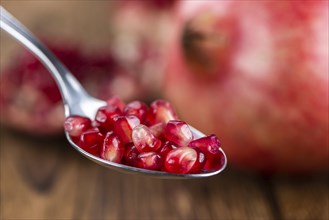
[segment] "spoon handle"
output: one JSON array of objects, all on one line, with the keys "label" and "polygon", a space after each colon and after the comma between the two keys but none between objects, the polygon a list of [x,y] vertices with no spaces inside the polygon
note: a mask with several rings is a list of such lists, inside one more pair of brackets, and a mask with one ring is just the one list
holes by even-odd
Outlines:
[{"label": "spoon handle", "polygon": [[0,27],[21,43],[39,59],[50,72],[57,84],[61,93],[64,103],[70,106],[84,98],[89,96],[85,90],[78,81],[53,53],[41,42],[22,24],[7,11],[1,6],[0,7],[1,11],[0,16]]}]

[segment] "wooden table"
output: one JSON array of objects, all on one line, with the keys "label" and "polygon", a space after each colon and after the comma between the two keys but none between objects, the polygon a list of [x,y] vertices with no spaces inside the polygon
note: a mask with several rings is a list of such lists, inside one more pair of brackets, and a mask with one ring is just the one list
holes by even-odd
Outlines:
[{"label": "wooden table", "polygon": [[2,128],[1,133],[1,180],[1,219],[48,219],[116,219],[120,220],[131,219],[198,219],[202,220],[213,219],[231,219],[242,220],[246,219],[303,220],[328,219],[328,178],[324,176],[315,176],[304,178],[283,178],[278,177],[266,178],[256,175],[242,173],[229,168],[219,176],[197,180],[169,180],[157,179],[146,176],[128,175],[109,170],[97,165],[83,157],[72,148],[68,144],[64,139],[40,139],[30,137]]}]

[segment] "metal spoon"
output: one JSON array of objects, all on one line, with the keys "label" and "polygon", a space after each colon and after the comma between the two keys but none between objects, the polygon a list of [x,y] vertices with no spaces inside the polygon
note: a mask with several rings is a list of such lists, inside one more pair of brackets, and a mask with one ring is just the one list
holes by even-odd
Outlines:
[{"label": "metal spoon", "polygon": [[[106,105],[105,101],[97,99],[89,95],[73,75],[69,71],[55,56],[52,52],[15,18],[0,5],[1,11],[0,24],[1,28],[10,34],[14,38],[24,45],[28,49],[40,60],[49,71],[57,83],[63,99],[65,112],[65,116],[67,117],[71,115],[79,115],[89,117],[90,119],[94,119],[97,109],[102,106]],[[164,178],[200,178],[213,176],[221,172],[226,166],[227,160],[224,151],[224,166],[219,170],[211,172],[206,172],[198,174],[174,174],[165,172],[148,170],[111,162],[100,158],[88,153],[79,147],[71,140],[70,136],[66,132],[66,136],[69,142],[76,150],[89,159],[105,167],[122,172],[125,172],[133,174],[146,174]],[[203,133],[190,126],[191,129],[195,137],[198,138],[205,136]]]}]

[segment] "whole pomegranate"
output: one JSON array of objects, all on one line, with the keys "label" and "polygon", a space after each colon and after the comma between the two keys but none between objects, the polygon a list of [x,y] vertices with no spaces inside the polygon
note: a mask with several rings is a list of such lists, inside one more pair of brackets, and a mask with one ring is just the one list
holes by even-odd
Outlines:
[{"label": "whole pomegranate", "polygon": [[164,54],[167,49],[166,47],[172,35],[171,31],[173,14],[177,0],[149,0],[147,1],[115,1],[111,8],[111,13],[109,13],[109,19],[112,31],[113,31],[112,48],[115,55],[124,65],[132,69],[135,74],[137,74],[140,81],[143,86],[147,87],[150,92],[153,96],[153,98],[157,98],[161,92],[159,89],[163,79],[165,63],[164,62]]},{"label": "whole pomegranate", "polygon": [[[16,55],[11,63],[0,74],[1,85],[0,92],[0,107],[1,113],[0,122],[16,129],[30,134],[46,136],[63,134],[64,109],[60,93],[54,80],[46,68],[29,52],[22,49]],[[144,93],[139,83],[137,78],[124,68],[120,64],[112,54],[108,52],[102,51],[98,53],[84,54],[81,47],[70,43],[66,41],[57,39],[58,44],[48,43],[48,46],[78,79],[90,94],[102,99],[107,99],[113,95],[117,95],[126,100],[142,98]],[[46,42],[50,42],[49,38]]]},{"label": "whole pomegranate", "polygon": [[168,52],[168,67],[166,76],[165,93],[168,99],[173,102],[182,118],[197,127],[208,132],[215,132],[221,139],[230,165],[247,170],[269,173],[301,174],[328,170],[329,153],[328,138],[329,133],[328,104],[329,97],[328,64],[329,33],[328,1],[180,1],[177,10],[175,37]]}]

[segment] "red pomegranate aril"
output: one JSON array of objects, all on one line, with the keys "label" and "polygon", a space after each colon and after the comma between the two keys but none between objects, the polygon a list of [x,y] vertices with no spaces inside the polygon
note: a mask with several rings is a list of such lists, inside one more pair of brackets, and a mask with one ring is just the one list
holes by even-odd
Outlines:
[{"label": "red pomegranate aril", "polygon": [[[100,107],[97,112],[94,121],[80,116],[72,116],[67,118],[64,125],[65,130],[69,133],[73,142],[86,151],[103,159],[113,162],[150,170],[157,170],[165,172],[180,174],[196,173],[200,173],[204,171],[212,171],[222,169],[226,158],[220,148],[220,142],[217,137],[213,135],[193,140],[193,134],[189,126],[186,122],[178,120],[170,120],[177,117],[169,103],[163,100],[158,100],[153,102],[149,110],[145,103],[138,101],[133,101],[124,106],[124,104],[119,98],[114,96],[107,101],[107,106]],[[148,126],[140,122],[146,117],[145,121]],[[148,123],[151,121],[156,123],[154,124]]]},{"label": "red pomegranate aril", "polygon": [[95,117],[95,121],[99,123],[99,128],[100,126],[101,130],[109,131],[113,130],[114,126],[114,117],[116,117],[122,115],[122,112],[118,107],[110,105],[106,105],[98,109],[98,110]]},{"label": "red pomegranate aril", "polygon": [[80,136],[74,137],[75,136],[70,136],[71,140],[77,145],[79,146],[80,140]]},{"label": "red pomegranate aril", "polygon": [[186,123],[182,121],[174,120],[170,120],[167,124],[164,130],[164,135],[167,140],[172,142],[178,145],[179,146],[186,146],[192,141],[193,137],[193,135],[187,123]]},{"label": "red pomegranate aril", "polygon": [[144,103],[140,101],[134,101],[129,103],[125,106],[124,111],[125,115],[133,115],[139,118],[140,122],[143,123],[145,119],[148,112],[148,106]]},{"label": "red pomegranate aril", "polygon": [[205,154],[198,148],[194,148],[194,149],[197,153],[197,158],[194,164],[189,172],[190,173],[199,173],[203,170],[207,160]]},{"label": "red pomegranate aril", "polygon": [[160,170],[162,166],[162,159],[160,155],[155,152],[145,152],[139,154],[136,159],[136,166],[140,168],[152,170]]},{"label": "red pomegranate aril", "polygon": [[91,127],[91,121],[89,118],[78,116],[70,116],[65,119],[64,126],[65,131],[68,132],[69,135],[73,137],[77,137],[81,135],[81,133],[85,131]]},{"label": "red pomegranate aril", "polygon": [[221,151],[219,149],[221,145],[220,141],[219,140],[216,135],[211,135],[204,137],[191,141],[188,146],[192,148],[198,148],[202,150],[206,155],[219,153],[217,152]]},{"label": "red pomegranate aril", "polygon": [[220,149],[221,144],[218,138],[214,135],[210,135],[210,136],[205,137],[194,140],[190,142],[189,147],[190,147],[194,149],[200,149],[205,155],[207,159],[206,158],[206,163],[204,166],[204,170],[209,171],[216,170],[220,169],[223,165],[224,156],[221,150]]},{"label": "red pomegranate aril", "polygon": [[147,117],[147,122],[149,125],[153,125],[159,123],[166,123],[170,120],[177,120],[178,118],[176,113],[172,105],[168,102],[164,100],[157,100],[151,103],[149,113]]},{"label": "red pomegranate aril", "polygon": [[162,145],[160,149],[157,150],[159,151],[157,151],[162,158],[166,158],[167,154],[172,150],[176,149],[178,147],[176,146],[172,143],[168,141],[163,145]]},{"label": "red pomegranate aril", "polygon": [[132,142],[132,132],[133,128],[140,124],[140,123],[139,119],[136,116],[130,115],[126,116],[118,116],[114,118],[114,130],[115,132],[119,137],[122,142],[126,144]]},{"label": "red pomegranate aril", "polygon": [[94,120],[94,121],[91,122],[91,126],[94,128],[98,128],[99,129],[101,125],[100,123]]},{"label": "red pomegranate aril", "polygon": [[137,157],[139,154],[138,150],[137,149],[133,144],[134,143],[129,143],[125,145],[127,146],[126,147],[124,155],[124,161],[126,165],[135,166]]},{"label": "red pomegranate aril", "polygon": [[164,133],[164,129],[166,125],[165,123],[158,123],[156,124],[155,124],[149,127],[149,128],[154,136],[161,140],[165,140]]},{"label": "red pomegranate aril", "polygon": [[80,139],[78,146],[85,150],[86,151],[92,154],[97,155],[99,152],[104,140],[104,135],[101,133],[100,133],[99,129],[95,128],[91,128],[81,134]]},{"label": "red pomegranate aril", "polygon": [[120,97],[115,95],[116,96],[112,96],[110,99],[106,100],[107,105],[113,106],[118,108],[122,111],[124,110],[125,104],[121,99]]},{"label": "red pomegranate aril", "polygon": [[210,155],[207,155],[206,163],[205,164],[203,168],[203,170],[208,171],[213,171],[221,169],[224,165],[225,159],[224,155],[222,151],[219,151],[218,153]]},{"label": "red pomegranate aril", "polygon": [[139,152],[149,152],[158,150],[161,146],[161,141],[153,135],[151,131],[147,126],[141,124],[137,126],[132,130],[132,140]]},{"label": "red pomegranate aril", "polygon": [[100,157],[103,159],[113,162],[120,163],[123,157],[125,150],[125,146],[116,135],[112,132],[108,132],[104,140],[102,148],[100,153]]},{"label": "red pomegranate aril", "polygon": [[168,153],[165,159],[164,165],[167,172],[181,174],[185,174],[191,171],[192,168],[198,158],[196,150],[185,146],[183,147],[179,147],[173,150]]}]

